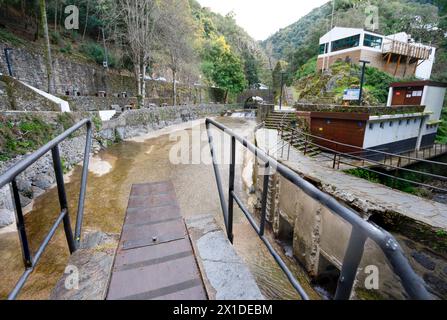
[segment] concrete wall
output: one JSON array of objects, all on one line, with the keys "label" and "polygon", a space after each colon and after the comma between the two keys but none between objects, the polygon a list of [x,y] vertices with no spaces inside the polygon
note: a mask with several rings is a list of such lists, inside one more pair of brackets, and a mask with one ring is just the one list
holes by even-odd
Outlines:
[{"label": "concrete wall", "polygon": [[[291,244],[293,251],[293,255],[309,274],[318,286],[320,279],[326,279],[322,287],[327,290],[328,275],[335,275],[334,281],[336,281],[340,271],[350,237],[352,227],[345,221],[313,199],[280,175],[275,175],[269,191],[273,196],[274,201],[268,208],[267,217],[272,226],[275,237],[283,242]],[[352,296],[353,299],[408,299],[397,275],[392,271],[383,252],[372,240],[368,239],[365,245],[364,253],[358,271]],[[397,233],[396,235],[412,267],[426,282],[430,290],[437,297],[445,299],[447,295],[445,288],[447,284],[447,262],[445,258],[431,252],[429,248]],[[378,267],[379,275],[379,290],[371,290],[366,287],[366,278],[371,273],[366,268],[370,266]],[[260,198],[262,179],[257,179],[257,192]]]},{"label": "concrete wall", "polygon": [[444,103],[446,91],[446,87],[425,86],[421,104],[422,105],[426,106],[425,112],[434,112],[430,116],[430,120],[437,121],[441,118],[441,114]]},{"label": "concrete wall", "polygon": [[[404,141],[410,139],[417,139],[419,135],[422,117],[399,117],[401,118],[378,121],[369,121],[366,126],[363,148],[370,148],[391,143],[398,141]],[[381,126],[383,123],[383,129]]]}]

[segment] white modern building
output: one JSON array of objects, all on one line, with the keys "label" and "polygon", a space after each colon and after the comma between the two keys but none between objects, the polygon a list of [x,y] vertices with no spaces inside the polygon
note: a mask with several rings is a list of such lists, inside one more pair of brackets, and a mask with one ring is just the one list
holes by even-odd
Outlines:
[{"label": "white modern building", "polygon": [[317,65],[318,70],[326,70],[334,63],[338,61],[342,61],[358,63],[362,60],[369,61],[371,66],[375,67],[396,77],[408,77],[413,75],[421,79],[425,80],[430,78],[435,58],[436,49],[430,46],[414,42],[410,36],[404,32],[386,36],[373,32],[358,28],[349,28],[335,27],[321,38]]}]

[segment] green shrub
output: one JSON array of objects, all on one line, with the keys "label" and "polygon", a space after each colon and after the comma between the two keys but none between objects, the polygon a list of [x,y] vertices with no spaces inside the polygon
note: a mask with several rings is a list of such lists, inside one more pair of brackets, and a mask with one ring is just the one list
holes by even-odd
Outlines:
[{"label": "green shrub", "polygon": [[63,45],[64,42],[59,32],[55,31],[51,31],[50,34],[50,42],[55,45]]},{"label": "green shrub", "polygon": [[3,40],[1,41],[6,42],[15,45],[20,45],[25,43],[22,39],[16,36],[7,30],[2,28],[0,28],[0,40]]},{"label": "green shrub", "polygon": [[443,144],[447,144],[447,110],[445,107],[442,112],[441,120],[443,121],[439,126],[437,137],[437,142]]},{"label": "green shrub", "polygon": [[17,155],[24,154],[33,151],[39,147],[50,141],[54,134],[54,128],[39,117],[33,116],[28,116],[22,121],[15,122],[9,121],[5,117],[0,117],[0,160],[5,161]]},{"label": "green shrub", "polygon": [[[100,45],[95,43],[89,42],[91,43],[83,44],[81,47],[81,52],[85,54],[85,55],[99,64],[102,65],[105,59],[105,55],[104,48]],[[109,53],[108,52],[107,58],[108,56],[108,61],[109,67],[113,67],[116,65],[116,61],[117,59]]]},{"label": "green shrub", "polygon": [[70,54],[72,53],[72,45],[69,43],[67,43],[64,47],[60,49],[60,51],[61,53]]},{"label": "green shrub", "polygon": [[381,103],[386,103],[388,98],[389,88],[390,84],[396,81],[392,76],[373,67],[367,67],[365,73],[365,84],[369,87],[370,91],[369,94],[371,95]]},{"label": "green shrub", "polygon": [[317,65],[317,57],[315,56],[307,61],[304,65],[300,67],[296,74],[296,79],[300,79],[316,73]]}]

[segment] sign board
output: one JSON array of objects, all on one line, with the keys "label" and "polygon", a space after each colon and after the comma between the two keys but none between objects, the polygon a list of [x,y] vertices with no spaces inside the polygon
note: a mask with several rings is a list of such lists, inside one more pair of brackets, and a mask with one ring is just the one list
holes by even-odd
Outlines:
[{"label": "sign board", "polygon": [[360,89],[347,89],[344,91],[343,100],[348,101],[352,101],[359,100],[360,96]]}]

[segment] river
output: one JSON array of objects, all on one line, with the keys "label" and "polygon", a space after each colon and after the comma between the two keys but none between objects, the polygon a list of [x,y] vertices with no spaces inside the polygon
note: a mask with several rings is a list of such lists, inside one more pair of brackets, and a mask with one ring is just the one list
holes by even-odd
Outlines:
[{"label": "river", "polygon": [[[83,230],[98,230],[108,233],[120,233],[132,184],[171,180],[174,184],[183,216],[186,218],[204,214],[213,214],[220,225],[224,225],[213,170],[211,164],[172,164],[169,160],[170,151],[176,142],[169,138],[169,129],[161,133],[116,144],[96,155],[92,161],[88,181]],[[235,210],[234,242],[237,252],[248,265],[266,298],[273,299],[298,299],[297,295],[240,210]],[[46,299],[64,271],[68,258],[68,250],[61,227],[44,254],[38,266],[22,291],[19,299]],[[27,230],[32,249],[35,251],[57,216],[59,209],[56,189],[51,189],[35,201],[32,211],[25,217]],[[23,270],[20,248],[17,233],[0,233],[0,276],[2,280],[0,286],[0,298],[5,298],[14,285]],[[72,222],[74,225],[80,181],[81,167],[76,167],[66,185]],[[253,202],[249,195],[250,166],[238,164],[236,170],[236,191],[243,196],[247,204]],[[235,130],[252,132],[256,123],[250,119],[222,117],[217,120]],[[294,261],[285,257],[298,278],[304,279],[308,290],[313,291],[307,284],[307,277]],[[209,153],[207,141],[201,141],[202,154]],[[229,176],[226,166],[221,168],[223,177]],[[197,124],[203,133],[205,131],[203,122]],[[285,254],[279,244],[275,244],[278,250]],[[191,136],[191,124],[187,132]],[[242,154],[239,147],[238,155]]]}]

